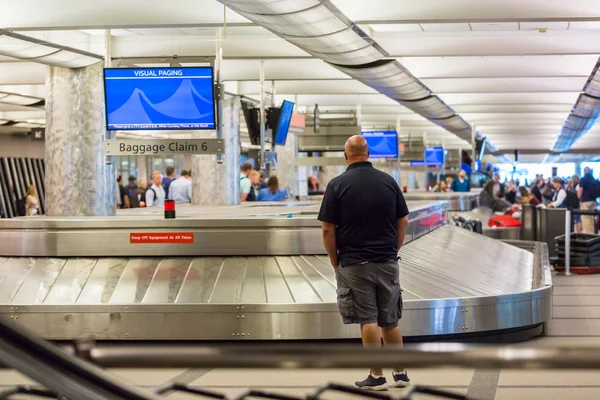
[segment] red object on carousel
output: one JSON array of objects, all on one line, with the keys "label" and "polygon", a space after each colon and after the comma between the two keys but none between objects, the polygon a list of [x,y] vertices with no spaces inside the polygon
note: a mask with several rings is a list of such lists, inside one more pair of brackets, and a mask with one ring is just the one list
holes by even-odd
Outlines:
[{"label": "red object on carousel", "polygon": [[495,216],[491,218],[488,223],[488,227],[504,228],[513,227],[522,227],[521,221],[520,221],[509,215],[502,215],[500,216]]},{"label": "red object on carousel", "polygon": [[407,193],[408,188],[406,187],[408,186],[404,186],[403,189],[403,193]]}]

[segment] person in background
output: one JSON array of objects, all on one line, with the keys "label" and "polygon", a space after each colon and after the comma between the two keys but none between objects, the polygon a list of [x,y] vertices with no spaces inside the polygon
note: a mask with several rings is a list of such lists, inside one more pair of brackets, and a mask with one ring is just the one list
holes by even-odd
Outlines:
[{"label": "person in background", "polygon": [[283,201],[286,197],[286,193],[279,189],[279,184],[277,176],[271,176],[268,180],[267,188],[264,188],[260,190],[257,196],[257,201]]},{"label": "person in background", "polygon": [[504,198],[511,204],[515,204],[516,202],[517,192],[517,188],[515,182],[511,180],[511,181],[508,182],[508,189],[505,194]]},{"label": "person in background", "polygon": [[119,198],[117,203],[118,203],[120,209],[130,208],[129,198],[126,191],[125,187],[123,186],[123,182],[122,177],[120,174],[117,179],[118,189],[118,194]]},{"label": "person in background", "polygon": [[164,207],[164,201],[166,198],[166,194],[162,184],[163,179],[161,174],[158,170],[151,173],[151,179],[153,183],[151,187],[147,190],[145,198],[145,202],[147,207]]},{"label": "person in background", "polygon": [[138,186],[136,183],[136,177],[134,176],[129,176],[128,180],[128,184],[125,189],[126,189],[127,196],[129,200],[129,208],[138,208],[139,206],[138,190]]},{"label": "person in background", "polygon": [[268,182],[268,178],[265,178],[265,173],[262,169],[260,172],[259,170],[260,178],[259,180],[260,182],[258,189],[263,189],[268,187],[267,182]]},{"label": "person in background", "polygon": [[519,192],[521,197],[521,203],[525,205],[537,206],[538,205],[542,202],[527,189],[528,188],[523,186],[519,188]]},{"label": "person in background", "polygon": [[493,196],[496,198],[504,198],[505,193],[505,189],[504,185],[500,182],[500,179],[499,174],[495,173],[493,177]]},{"label": "person in background", "polygon": [[164,189],[165,193],[166,199],[168,199],[169,191],[171,183],[175,180],[175,168],[172,166],[168,166],[165,171],[167,175],[163,178],[161,183]]},{"label": "person in background", "polygon": [[544,180],[538,176],[535,181],[531,191],[531,194],[542,204],[543,200],[542,192],[544,184]]},{"label": "person in background", "polygon": [[553,201],[554,194],[554,184],[552,178],[548,178],[543,190],[541,191],[544,203],[548,203]]},{"label": "person in background", "polygon": [[[251,201],[255,201],[254,195],[254,191],[252,185],[250,181],[249,176],[253,169],[252,164],[247,162],[242,165],[241,169],[240,182],[240,202]],[[250,197],[250,199],[247,198]]]},{"label": "person in background", "polygon": [[561,178],[555,177],[553,180],[554,194],[551,202],[546,206],[549,208],[567,208],[566,201],[567,193],[563,186],[564,182]]},{"label": "person in background", "polygon": [[[348,166],[346,171],[329,182],[318,216],[322,223],[323,241],[337,279],[338,305],[344,324],[359,324],[363,345],[367,348],[379,348],[383,342],[386,346],[401,347],[403,342],[401,329],[397,323],[402,316],[402,296],[399,273],[398,254],[406,236],[409,210],[397,182],[389,175],[374,168],[368,160],[370,154],[366,140],[361,136],[352,136],[346,141],[344,155]],[[388,390],[388,385],[382,369],[374,366],[365,380],[354,384],[358,388],[368,390]],[[410,382],[406,371],[398,366],[392,370],[393,386],[406,387]]]},{"label": "person in background", "polygon": [[138,185],[138,190],[137,195],[138,199],[138,203],[140,207],[144,207],[146,206],[145,202],[146,197],[146,193],[149,187],[148,182],[146,178],[143,178],[139,180]]},{"label": "person in background", "polygon": [[253,170],[252,170],[249,175],[249,180],[251,185],[251,189],[250,193],[247,198],[246,201],[256,201],[257,199],[258,188],[260,187],[261,180],[259,171]]},{"label": "person in background", "polygon": [[443,193],[448,192],[448,188],[446,182],[447,181],[441,180],[436,186],[434,191],[436,192]]},{"label": "person in background", "polygon": [[573,175],[568,181],[566,190],[573,192],[577,192],[577,188],[580,182],[580,178],[576,175]]},{"label": "person in background", "polygon": [[[593,194],[594,187],[599,184],[594,178],[589,167],[584,168],[584,177],[580,180],[578,190],[577,188],[577,193],[580,200],[581,209],[586,211],[595,210],[598,205]],[[582,216],[582,229],[583,233],[594,234],[595,232],[595,220],[594,216]]]},{"label": "person in background", "polygon": [[466,176],[466,171],[461,169],[458,174],[458,175],[457,179],[453,180],[451,187],[450,185],[450,190],[454,192],[470,192],[471,190],[471,186],[469,181]]},{"label": "person in background", "polygon": [[190,203],[192,198],[192,185],[190,173],[186,170],[182,170],[180,178],[177,179],[171,183],[169,190],[169,199],[175,201],[175,203]]},{"label": "person in background", "polygon": [[39,202],[37,196],[37,190],[34,184],[27,187],[27,192],[25,204],[26,204],[26,216],[33,216],[39,214]]},{"label": "person in background", "polygon": [[449,191],[451,187],[454,180],[452,177],[449,176],[445,179],[447,191]]},{"label": "person in background", "polygon": [[316,176],[309,176],[308,179],[308,191],[311,192],[318,192],[319,190],[319,182]]}]

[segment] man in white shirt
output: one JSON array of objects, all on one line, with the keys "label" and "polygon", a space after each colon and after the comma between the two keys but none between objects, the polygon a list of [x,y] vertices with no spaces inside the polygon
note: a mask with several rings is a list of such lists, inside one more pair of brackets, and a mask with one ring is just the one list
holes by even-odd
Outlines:
[{"label": "man in white shirt", "polygon": [[170,184],[168,196],[170,200],[173,200],[177,203],[190,203],[192,196],[192,185],[190,173],[186,170],[182,170],[180,178],[176,179]]},{"label": "man in white shirt", "polygon": [[162,186],[162,174],[158,171],[153,171],[151,177],[153,183],[146,193],[146,207],[164,207],[164,201],[166,196],[164,188]]}]

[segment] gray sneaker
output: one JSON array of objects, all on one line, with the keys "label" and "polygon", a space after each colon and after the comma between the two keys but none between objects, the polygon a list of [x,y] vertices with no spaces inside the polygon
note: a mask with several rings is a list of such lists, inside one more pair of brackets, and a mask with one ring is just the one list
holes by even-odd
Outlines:
[{"label": "gray sneaker", "polygon": [[355,383],[355,387],[361,389],[365,390],[380,391],[388,391],[388,386],[387,381],[385,377],[376,378],[369,374],[369,376],[363,381]]},{"label": "gray sneaker", "polygon": [[410,380],[407,374],[406,370],[405,370],[401,373],[399,373],[393,372],[394,386],[395,387],[399,388],[403,388],[407,387],[410,383]]}]

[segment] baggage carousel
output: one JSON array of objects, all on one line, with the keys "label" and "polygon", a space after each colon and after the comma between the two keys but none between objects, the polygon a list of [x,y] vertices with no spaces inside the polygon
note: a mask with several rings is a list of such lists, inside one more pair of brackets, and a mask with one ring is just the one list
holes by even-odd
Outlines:
[{"label": "baggage carousel", "polygon": [[[0,225],[0,314],[21,324],[45,338],[55,340],[91,338],[102,340],[284,340],[358,338],[358,326],[343,325],[337,309],[335,272],[324,255],[319,222],[315,218],[319,204],[303,204],[253,205],[209,208],[179,207],[177,220],[165,220],[154,210],[132,210],[113,218],[25,218],[2,221]],[[523,330],[537,335],[551,315],[551,282],[547,252],[543,244],[528,242],[503,243],[447,224],[447,202],[408,202],[411,210],[407,243],[401,250],[401,278],[405,309],[401,323],[405,336],[417,338],[448,335],[453,338],[510,333]]]}]

